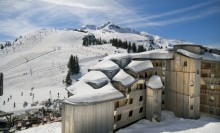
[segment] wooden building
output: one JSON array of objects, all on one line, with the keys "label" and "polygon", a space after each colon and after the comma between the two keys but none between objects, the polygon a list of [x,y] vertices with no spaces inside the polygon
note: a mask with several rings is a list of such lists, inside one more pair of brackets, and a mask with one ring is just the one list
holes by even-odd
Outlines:
[{"label": "wooden building", "polygon": [[220,50],[207,48],[200,45],[184,44],[182,45],[175,45],[172,51],[164,50],[155,50],[132,54],[123,54],[108,56],[106,57],[96,65],[88,70],[90,71],[78,80],[79,81],[66,89],[71,96],[63,102],[62,119],[62,133],[110,133],[135,122],[141,119],[147,119],[154,122],[158,122],[161,121],[161,110],[166,110],[173,111],[176,116],[183,118],[196,119],[200,117],[200,113],[207,113],[211,115],[215,115],[220,116]]}]

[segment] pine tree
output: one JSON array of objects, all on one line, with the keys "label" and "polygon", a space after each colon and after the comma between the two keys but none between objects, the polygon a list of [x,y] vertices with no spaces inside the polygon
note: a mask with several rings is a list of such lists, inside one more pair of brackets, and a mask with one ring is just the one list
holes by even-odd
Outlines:
[{"label": "pine tree", "polygon": [[69,70],[66,77],[66,81],[65,79],[66,83],[67,86],[72,84],[72,80],[70,76],[71,76],[71,72]]},{"label": "pine tree", "polygon": [[137,50],[136,45],[135,43],[132,43],[132,49],[133,53],[136,53]]},{"label": "pine tree", "polygon": [[80,68],[78,60],[78,59],[77,55],[76,57],[75,60],[76,58],[75,62],[76,68],[75,67],[76,71],[76,75],[77,74],[80,72]]},{"label": "pine tree", "polygon": [[131,43],[129,41],[127,52],[130,53],[131,49]]},{"label": "pine tree", "polygon": [[4,49],[4,45],[3,47],[2,43],[0,48],[3,49]]},{"label": "pine tree", "polygon": [[68,65],[67,65],[70,73],[73,74],[73,69],[74,65],[73,67],[74,64],[73,55],[71,55],[69,60]]},{"label": "pine tree", "polygon": [[138,48],[137,52],[142,52],[146,51],[146,50],[143,45],[139,45]]}]

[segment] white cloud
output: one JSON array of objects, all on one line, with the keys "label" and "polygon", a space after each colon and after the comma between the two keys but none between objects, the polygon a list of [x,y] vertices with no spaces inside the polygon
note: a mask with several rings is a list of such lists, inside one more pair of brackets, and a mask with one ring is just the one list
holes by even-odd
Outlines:
[{"label": "white cloud", "polygon": [[55,23],[57,24],[62,23],[68,23],[89,24],[102,24],[108,21],[120,21],[123,19],[127,19],[131,16],[127,16],[133,11],[128,10],[122,6],[118,3],[117,3],[112,0],[71,0],[38,0],[34,1],[30,0],[9,0],[5,1],[0,1],[0,10],[1,8],[0,17],[1,21],[0,22],[0,34],[15,36],[22,34],[25,32],[30,31],[37,28],[48,27]]}]

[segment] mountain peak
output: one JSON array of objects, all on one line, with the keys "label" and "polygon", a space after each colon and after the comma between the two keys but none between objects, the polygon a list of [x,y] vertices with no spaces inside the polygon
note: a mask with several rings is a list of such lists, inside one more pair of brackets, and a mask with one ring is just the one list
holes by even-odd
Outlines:
[{"label": "mountain peak", "polygon": [[113,32],[126,33],[130,33],[139,34],[141,33],[133,29],[126,27],[115,24],[111,22],[108,22],[104,24],[97,28],[97,30],[103,30],[109,32]]},{"label": "mountain peak", "polygon": [[87,24],[83,26],[79,29],[82,30],[96,30],[98,28],[96,27],[98,26],[94,25]]}]

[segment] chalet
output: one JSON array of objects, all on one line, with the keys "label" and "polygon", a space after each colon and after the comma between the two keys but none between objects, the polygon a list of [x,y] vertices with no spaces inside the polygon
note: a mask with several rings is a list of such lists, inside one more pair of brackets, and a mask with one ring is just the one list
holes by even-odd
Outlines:
[{"label": "chalet", "polygon": [[125,127],[141,119],[147,119],[153,122],[161,122],[161,110],[166,110],[173,111],[176,116],[178,117],[190,119],[198,119],[201,113],[205,113],[212,115],[220,116],[220,50],[212,49],[200,45],[184,44],[182,45],[175,45],[172,50],[152,50],[141,53],[127,54],[121,54],[111,55],[106,57],[96,65],[90,68],[87,73],[74,84],[66,89],[71,96],[64,101],[62,105],[62,133],[111,133],[123,127]]}]

